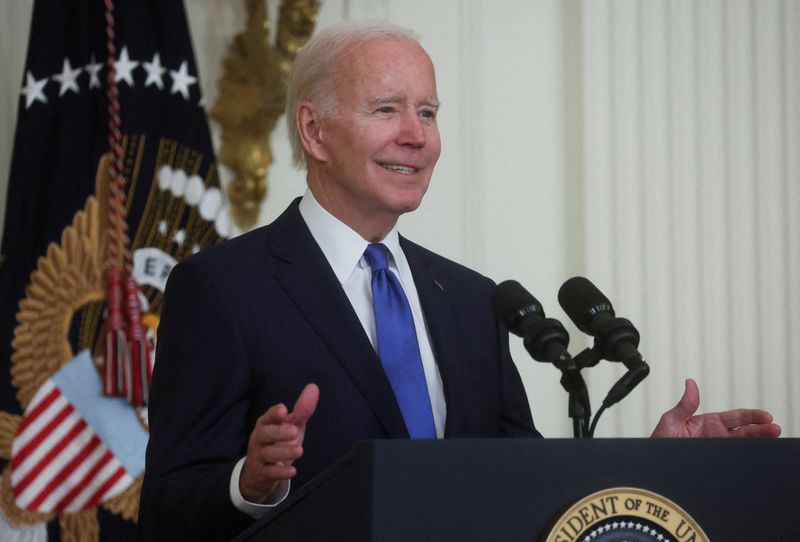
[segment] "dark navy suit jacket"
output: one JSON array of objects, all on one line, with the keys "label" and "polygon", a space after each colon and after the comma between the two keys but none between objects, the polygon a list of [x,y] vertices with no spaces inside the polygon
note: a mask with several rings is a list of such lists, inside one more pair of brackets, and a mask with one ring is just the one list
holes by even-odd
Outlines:
[{"label": "dark navy suit jacket", "polygon": [[[306,384],[312,382],[320,387],[320,400],[306,430],[303,457],[295,463],[298,473],[291,486],[297,488],[349,450],[358,439],[408,438],[399,407],[373,348],[336,277],[299,213],[297,200],[275,222],[189,258],[175,267],[169,277],[158,335],[158,345],[149,414],[150,436],[139,520],[146,539],[229,539],[253,520],[233,507],[229,497],[229,483],[234,464],[245,455],[248,438],[256,419],[272,405],[283,402],[290,408]],[[507,333],[490,308],[491,280],[408,241],[400,239],[417,287],[442,380],[447,408],[445,437],[496,437],[537,435],[521,380],[509,354]]]}]

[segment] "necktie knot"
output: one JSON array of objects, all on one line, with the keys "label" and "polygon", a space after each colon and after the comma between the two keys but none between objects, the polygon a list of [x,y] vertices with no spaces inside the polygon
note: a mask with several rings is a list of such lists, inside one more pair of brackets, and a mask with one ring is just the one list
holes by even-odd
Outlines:
[{"label": "necktie knot", "polygon": [[364,254],[373,272],[388,269],[388,249],[383,243],[373,243],[368,246]]}]

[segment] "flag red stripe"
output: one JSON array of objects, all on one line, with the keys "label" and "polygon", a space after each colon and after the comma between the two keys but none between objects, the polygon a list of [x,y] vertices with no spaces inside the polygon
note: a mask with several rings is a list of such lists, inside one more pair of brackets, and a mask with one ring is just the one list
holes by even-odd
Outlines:
[{"label": "flag red stripe", "polygon": [[37,406],[29,412],[24,415],[17,429],[16,435],[21,434],[24,430],[40,416],[42,412],[52,404],[61,394],[60,389],[55,388],[49,392]]},{"label": "flag red stripe", "polygon": [[94,466],[78,481],[73,489],[64,496],[56,505],[53,510],[55,512],[62,512],[91,481],[95,476],[108,462],[112,460],[113,455],[110,451],[106,451],[106,453],[98,459]]},{"label": "flag red stripe", "polygon": [[126,473],[124,467],[120,466],[111,476],[96,492],[83,507],[85,508],[95,506],[106,492]]},{"label": "flag red stripe", "polygon": [[59,424],[74,411],[74,407],[68,402],[60,412],[25,446],[12,458],[12,469],[18,467],[50,434]]},{"label": "flag red stripe", "polygon": [[40,475],[42,471],[46,469],[57,455],[82,431],[84,430],[87,424],[83,419],[80,419],[76,425],[68,432],[38,461],[34,467],[19,483],[14,486],[14,494],[18,496]]},{"label": "flag red stripe", "polygon": [[80,465],[101,443],[97,435],[93,435],[92,437],[75,457],[65,465],[61,469],[53,478],[46,487],[42,489],[36,497],[27,507],[30,510],[37,510],[56,488],[61,485],[68,476],[77,469]]}]

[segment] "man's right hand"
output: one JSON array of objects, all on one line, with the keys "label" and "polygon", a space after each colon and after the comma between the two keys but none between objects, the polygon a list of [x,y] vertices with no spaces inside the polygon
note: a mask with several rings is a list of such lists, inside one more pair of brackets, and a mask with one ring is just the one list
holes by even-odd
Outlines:
[{"label": "man's right hand", "polygon": [[289,480],[296,475],[296,469],[292,464],[303,455],[303,443],[307,421],[315,411],[319,397],[319,388],[314,384],[308,384],[302,391],[290,413],[284,404],[273,405],[257,421],[249,439],[246,459],[239,478],[239,487],[241,495],[248,501],[261,504],[283,493]]}]

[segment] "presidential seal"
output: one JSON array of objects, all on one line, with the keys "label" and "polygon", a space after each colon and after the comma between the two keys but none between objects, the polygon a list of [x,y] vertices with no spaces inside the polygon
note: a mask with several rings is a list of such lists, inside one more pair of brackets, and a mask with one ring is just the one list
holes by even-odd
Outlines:
[{"label": "presidential seal", "polygon": [[588,495],[572,506],[558,518],[544,540],[548,542],[708,542],[709,539],[694,519],[686,512],[673,502],[655,493],[638,488],[620,487],[607,489]]}]

